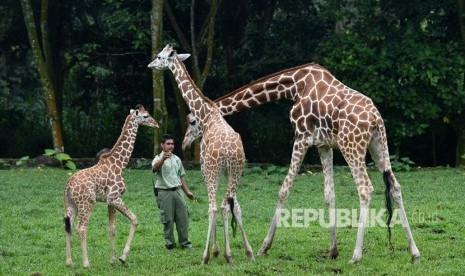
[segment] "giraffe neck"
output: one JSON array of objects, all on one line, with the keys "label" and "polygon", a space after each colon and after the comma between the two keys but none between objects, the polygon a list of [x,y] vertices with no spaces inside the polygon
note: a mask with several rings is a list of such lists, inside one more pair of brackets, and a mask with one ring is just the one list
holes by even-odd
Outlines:
[{"label": "giraffe neck", "polygon": [[195,84],[188,72],[185,66],[182,62],[175,58],[175,62],[170,65],[169,67],[173,74],[184,99],[190,110],[201,122],[206,120],[209,115],[214,107],[214,103],[203,95],[199,88]]},{"label": "giraffe neck", "polygon": [[109,153],[105,154],[105,160],[110,160],[111,163],[116,163],[116,167],[122,170],[126,167],[133,151],[138,129],[138,124],[134,120],[132,114],[127,116],[121,133],[116,143],[113,147]]},{"label": "giraffe neck", "polygon": [[296,101],[296,98],[315,87],[318,82],[324,79],[330,79],[329,82],[333,84],[335,78],[324,68],[316,64],[307,64],[288,69],[266,76],[240,88],[230,93],[215,100],[215,102],[223,115],[228,115],[259,105],[276,100],[285,99]]}]

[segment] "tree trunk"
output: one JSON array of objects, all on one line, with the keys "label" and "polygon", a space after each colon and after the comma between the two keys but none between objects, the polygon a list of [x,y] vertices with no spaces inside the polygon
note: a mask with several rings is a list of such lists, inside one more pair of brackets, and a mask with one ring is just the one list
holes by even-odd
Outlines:
[{"label": "tree trunk", "polygon": [[58,152],[64,152],[64,148],[62,130],[61,107],[57,106],[56,96],[62,92],[57,86],[54,74],[54,70],[51,46],[48,37],[48,0],[42,0],[40,12],[41,12],[39,24],[40,24],[40,29],[38,29],[31,4],[28,0],[21,0],[22,9],[29,39],[41,82],[45,92],[45,98],[48,110],[48,115],[51,131],[54,149]]},{"label": "tree trunk", "polygon": [[[153,96],[154,108],[153,112],[155,120],[159,123],[160,129],[154,133],[154,155],[158,154],[158,150],[161,140],[161,135],[167,132],[168,115],[166,107],[164,83],[163,71],[157,70],[153,70],[152,74],[153,86],[153,91],[152,89]],[[161,47],[163,27],[163,8],[164,0],[152,0],[151,23],[152,52],[152,59],[155,59],[158,52]]]},{"label": "tree trunk", "polygon": [[[465,167],[465,158],[461,158],[463,156],[465,157],[465,113],[464,115],[465,110],[463,105],[461,114],[458,120],[455,125],[455,127],[457,134],[456,162],[456,167]],[[458,15],[462,45],[465,53],[465,0],[457,0],[457,5]],[[459,89],[465,89],[463,84],[465,81],[465,77],[462,81],[462,87]]]},{"label": "tree trunk", "polygon": [[[455,154],[455,166],[458,168],[465,168],[465,158],[465,129],[463,126],[463,121],[462,123],[458,123],[456,128],[455,129],[457,133],[457,146]],[[461,116],[463,120],[465,116]]]},{"label": "tree trunk", "polygon": [[[219,4],[219,0],[212,0],[209,12],[197,36],[196,34],[194,25],[195,7],[195,0],[191,0],[190,21],[190,44],[185,34],[181,30],[172,12],[168,2],[165,5],[165,10],[168,16],[170,22],[182,46],[191,53],[192,59],[192,69],[190,74],[193,80],[199,89],[202,90],[205,81],[211,69],[214,41],[214,27]],[[205,45],[207,53],[206,54],[203,69],[200,68],[199,55],[200,57],[199,45]],[[179,110],[180,121],[185,122],[185,115],[187,112],[187,108],[185,104],[181,102],[177,102]],[[200,158],[200,152],[199,141],[197,140],[192,146],[194,149],[194,158],[197,162]],[[176,97],[176,101],[183,101],[182,97]],[[185,152],[186,157],[190,155]],[[184,128],[182,132],[184,134]]]}]

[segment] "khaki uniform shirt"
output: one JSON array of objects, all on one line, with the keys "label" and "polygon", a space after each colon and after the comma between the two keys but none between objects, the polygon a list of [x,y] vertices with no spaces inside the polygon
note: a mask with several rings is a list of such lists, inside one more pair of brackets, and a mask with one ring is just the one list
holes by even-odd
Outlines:
[{"label": "khaki uniform shirt", "polygon": [[[185,176],[185,171],[183,167],[182,163],[179,157],[173,154],[172,156],[166,159],[160,169],[156,173],[156,177],[155,186],[156,188],[165,189],[173,188],[181,186],[181,182],[180,177]],[[152,166],[162,158],[164,152],[162,152],[155,157],[152,162]]]}]

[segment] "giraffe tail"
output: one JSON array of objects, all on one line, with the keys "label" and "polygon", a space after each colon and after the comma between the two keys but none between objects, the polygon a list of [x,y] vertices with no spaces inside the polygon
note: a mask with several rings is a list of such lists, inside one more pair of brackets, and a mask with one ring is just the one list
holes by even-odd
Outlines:
[{"label": "giraffe tail", "polygon": [[391,229],[390,225],[392,218],[393,214],[392,207],[391,193],[390,192],[392,184],[391,177],[390,177],[392,173],[391,170],[385,170],[383,173],[383,177],[385,184],[386,187],[385,192],[386,208],[388,212],[387,224],[388,232],[388,236],[390,248],[391,252],[393,250],[393,246],[391,240]]},{"label": "giraffe tail", "polygon": [[70,218],[69,216],[65,216],[64,219],[65,226],[65,230],[67,233],[71,233],[71,227]]},{"label": "giraffe tail", "polygon": [[230,206],[230,209],[232,214],[231,225],[233,232],[233,237],[237,236],[236,235],[237,225],[237,221],[233,209],[234,211],[234,198],[232,197],[228,197],[227,201]]}]

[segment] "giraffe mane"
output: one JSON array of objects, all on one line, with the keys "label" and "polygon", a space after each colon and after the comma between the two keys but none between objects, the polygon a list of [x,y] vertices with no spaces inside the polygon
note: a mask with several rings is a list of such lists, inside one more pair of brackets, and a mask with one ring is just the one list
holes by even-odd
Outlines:
[{"label": "giraffe mane", "polygon": [[[99,164],[102,164],[104,159],[106,159],[114,153],[116,149],[116,147],[121,141],[122,140],[125,133],[122,131],[117,141],[114,145],[111,150],[107,152],[102,154],[99,159]],[[126,129],[126,128],[130,121],[132,116],[132,114],[129,114],[126,118],[122,129]]]},{"label": "giraffe mane", "polygon": [[[214,108],[217,108],[216,104],[210,99],[204,95],[200,89],[197,86],[191,77],[190,74],[186,73],[186,77],[193,86],[193,87],[201,98],[210,105]],[[176,58],[182,68],[184,72],[188,72],[186,67],[184,63],[178,59],[177,55],[176,54]]]},{"label": "giraffe mane", "polygon": [[228,98],[235,94],[236,94],[240,91],[244,90],[249,87],[257,83],[263,82],[264,80],[269,79],[278,75],[279,75],[305,67],[309,66],[318,67],[322,69],[325,69],[320,65],[312,62],[312,63],[303,64],[301,65],[286,69],[270,74],[249,83],[235,90],[216,99],[215,102],[218,102],[226,98]]}]

